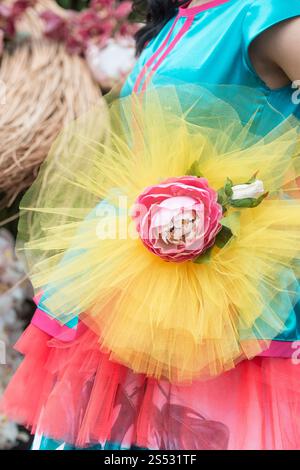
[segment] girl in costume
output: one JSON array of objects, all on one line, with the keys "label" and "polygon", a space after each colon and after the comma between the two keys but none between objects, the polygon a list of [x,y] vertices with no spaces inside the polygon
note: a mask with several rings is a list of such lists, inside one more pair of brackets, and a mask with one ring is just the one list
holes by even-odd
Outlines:
[{"label": "girl in costume", "polygon": [[31,324],[16,345],[25,358],[2,399],[2,408],[7,415],[29,427],[36,435],[33,449],[124,449],[133,448],[166,449],[299,449],[300,371],[298,366],[299,314],[299,164],[298,93],[291,83],[300,71],[300,62],[294,46],[299,36],[300,0],[216,0],[180,3],[172,1],[149,2],[146,26],[136,35],[139,58],[118,99],[108,104],[108,109],[95,109],[61,134],[22,204],[19,239],[36,292],[37,309]]}]

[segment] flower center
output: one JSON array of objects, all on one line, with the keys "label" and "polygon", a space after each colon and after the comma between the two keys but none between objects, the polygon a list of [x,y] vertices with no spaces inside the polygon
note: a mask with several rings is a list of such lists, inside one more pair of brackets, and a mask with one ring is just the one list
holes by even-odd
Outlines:
[{"label": "flower center", "polygon": [[167,225],[161,228],[161,232],[159,235],[163,241],[167,244],[172,244],[176,245],[182,243],[187,243],[195,238],[199,225],[199,217],[195,211],[189,211],[178,215],[172,218],[171,222]]}]

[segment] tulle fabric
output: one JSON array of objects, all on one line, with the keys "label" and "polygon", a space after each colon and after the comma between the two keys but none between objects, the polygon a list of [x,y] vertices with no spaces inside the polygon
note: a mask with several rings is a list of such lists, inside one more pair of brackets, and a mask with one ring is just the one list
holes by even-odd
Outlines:
[{"label": "tulle fabric", "polygon": [[[191,85],[151,90],[141,96],[132,96],[114,101],[107,114],[97,107],[63,132],[42,168],[38,178],[21,203],[19,246],[23,243],[31,279],[36,290],[43,290],[42,308],[64,324],[79,316],[99,337],[99,348],[110,351],[110,358],[138,372],[177,383],[190,382],[195,378],[215,376],[233,367],[242,360],[252,358],[268,347],[270,340],[283,330],[289,310],[282,299],[289,291],[289,304],[294,305],[298,300],[290,280],[297,273],[300,248],[300,205],[295,181],[299,173],[297,154],[298,130],[292,117],[265,138],[258,138],[253,130],[254,119],[242,124],[234,109],[203,88]],[[185,175],[196,159],[211,188],[220,189],[229,176],[235,184],[247,182],[256,171],[270,195],[258,208],[239,211],[231,208],[226,219],[234,235],[224,248],[214,250],[208,263],[168,263],[148,252],[138,238],[128,210],[145,187],[167,178]],[[236,99],[242,101],[247,89],[238,88]]]},{"label": "tulle fabric", "polygon": [[[268,347],[269,341],[283,331],[289,311],[282,299],[289,291],[289,304],[294,305],[298,300],[290,280],[298,275],[300,246],[300,205],[295,181],[299,174],[298,129],[292,117],[263,139],[255,135],[255,116],[248,123],[242,123],[234,109],[204,88],[189,85],[150,90],[141,96],[133,96],[113,101],[107,114],[97,108],[62,133],[41,170],[38,178],[22,202],[19,245],[23,243],[31,278],[36,290],[43,291],[42,308],[64,324],[79,316],[99,336],[99,348],[110,351],[110,358],[139,372],[158,378],[166,378],[174,383],[190,382],[196,378],[214,376],[232,368],[241,360],[252,358]],[[234,236],[222,250],[214,250],[208,263],[167,263],[146,250],[138,238],[127,210],[145,188],[166,178],[185,175],[196,159],[211,188],[220,189],[229,176],[235,184],[245,183],[256,171],[270,195],[258,208],[239,211],[229,210],[227,220]],[[249,90],[241,87],[231,90],[242,103]]]},{"label": "tulle fabric", "polygon": [[48,437],[80,447],[93,446],[99,444],[104,447],[107,442],[117,443],[123,448],[134,446],[153,449],[210,450],[232,449],[236,450],[253,449],[284,450],[300,448],[300,368],[289,359],[258,358],[240,363],[235,369],[209,381],[195,381],[191,386],[175,386],[164,380],[160,381],[135,373],[121,365],[110,361],[108,355],[99,351],[96,335],[81,323],[77,339],[69,343],[54,339],[34,326],[29,326],[17,344],[17,349],[24,354],[25,358],[11,382],[1,402],[1,409],[11,418]]}]

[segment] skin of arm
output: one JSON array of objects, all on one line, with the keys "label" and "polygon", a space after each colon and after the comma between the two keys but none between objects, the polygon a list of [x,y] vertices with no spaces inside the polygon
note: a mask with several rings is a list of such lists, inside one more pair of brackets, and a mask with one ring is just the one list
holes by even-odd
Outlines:
[{"label": "skin of arm", "polygon": [[300,17],[296,17],[282,22],[274,26],[264,32],[253,41],[249,50],[250,58],[257,73],[270,89],[275,89],[280,88],[285,86],[292,82],[298,81],[298,86],[300,86]]}]

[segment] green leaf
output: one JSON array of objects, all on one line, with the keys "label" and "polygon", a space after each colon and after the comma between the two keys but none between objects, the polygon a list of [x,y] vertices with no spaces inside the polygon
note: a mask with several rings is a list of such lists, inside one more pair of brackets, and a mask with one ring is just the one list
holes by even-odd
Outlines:
[{"label": "green leaf", "polygon": [[265,192],[267,193],[262,194],[259,198],[255,199],[254,200],[251,207],[253,208],[256,207],[262,203],[264,199],[268,197],[269,193],[270,192]]},{"label": "green leaf", "polygon": [[193,260],[193,263],[200,264],[205,264],[209,262],[211,258],[211,254],[213,249],[213,246],[212,246],[209,248],[203,253]]},{"label": "green leaf", "polygon": [[187,173],[187,175],[199,177],[203,177],[203,175],[200,168],[200,164],[199,161],[196,160],[191,166]]},{"label": "green leaf", "polygon": [[233,235],[231,231],[228,227],[224,226],[223,227],[219,233],[218,234],[216,238],[215,244],[220,248],[223,248],[229,241],[233,236]]},{"label": "green leaf", "polygon": [[254,174],[246,183],[247,184],[251,184],[256,181],[258,173],[259,173],[258,169]]},{"label": "green leaf", "polygon": [[205,264],[209,262],[211,258],[211,255],[213,247],[211,247],[204,253],[200,255],[192,261],[195,263],[198,264]]},{"label": "green leaf", "polygon": [[224,189],[226,196],[231,197],[233,193],[232,186],[233,188],[233,183],[231,179],[227,178],[227,180],[225,184]]},{"label": "green leaf", "polygon": [[231,231],[232,235],[237,236],[240,230],[240,219],[241,213],[238,211],[236,211],[222,218],[220,222],[222,226],[227,228]]},{"label": "green leaf", "polygon": [[239,208],[251,208],[252,206],[254,200],[255,202],[255,199],[251,198],[243,198],[245,199],[230,200],[230,204],[232,207]]},{"label": "green leaf", "polygon": [[232,207],[239,208],[254,208],[261,204],[264,199],[269,195],[269,192],[264,193],[264,194],[257,198],[247,198],[236,200],[230,200],[230,204]]},{"label": "green leaf", "polygon": [[225,192],[225,190],[226,189],[222,188],[218,190],[218,203],[223,206],[225,206],[228,202],[228,198]]}]

